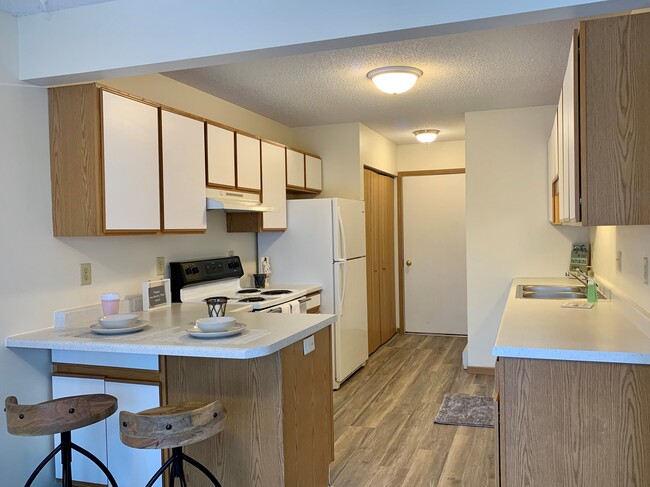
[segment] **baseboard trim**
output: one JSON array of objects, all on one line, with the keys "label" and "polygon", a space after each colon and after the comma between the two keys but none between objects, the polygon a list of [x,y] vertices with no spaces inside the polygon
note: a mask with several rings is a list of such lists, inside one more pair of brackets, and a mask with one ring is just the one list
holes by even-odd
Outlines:
[{"label": "baseboard trim", "polygon": [[495,368],[493,367],[481,367],[470,366],[466,369],[469,374],[485,375],[495,375]]}]

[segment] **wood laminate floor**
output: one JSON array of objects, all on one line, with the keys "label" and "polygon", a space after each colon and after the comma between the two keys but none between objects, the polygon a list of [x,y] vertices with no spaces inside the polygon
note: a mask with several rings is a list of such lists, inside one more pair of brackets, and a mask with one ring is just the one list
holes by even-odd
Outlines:
[{"label": "wood laminate floor", "polygon": [[434,424],[434,420],[445,393],[463,393],[489,396],[493,392],[494,376],[467,374],[462,367],[461,355],[467,338],[417,335],[396,335],[371,356],[366,366],[345,382],[339,390],[334,393],[335,460],[331,466],[330,477],[332,487],[405,487],[438,486],[493,487],[495,482],[494,459],[494,430],[490,428],[460,427]]}]

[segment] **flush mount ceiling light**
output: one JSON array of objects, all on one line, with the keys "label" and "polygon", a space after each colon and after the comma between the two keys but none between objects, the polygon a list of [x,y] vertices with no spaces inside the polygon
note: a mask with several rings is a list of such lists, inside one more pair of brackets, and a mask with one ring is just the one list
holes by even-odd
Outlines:
[{"label": "flush mount ceiling light", "polygon": [[367,73],[367,77],[382,91],[388,94],[398,94],[403,93],[411,89],[417,80],[423,73],[420,69],[404,66],[390,66],[375,69]]},{"label": "flush mount ceiling light", "polygon": [[424,143],[430,143],[434,141],[439,133],[439,130],[435,129],[425,129],[419,130],[413,132],[419,142]]}]

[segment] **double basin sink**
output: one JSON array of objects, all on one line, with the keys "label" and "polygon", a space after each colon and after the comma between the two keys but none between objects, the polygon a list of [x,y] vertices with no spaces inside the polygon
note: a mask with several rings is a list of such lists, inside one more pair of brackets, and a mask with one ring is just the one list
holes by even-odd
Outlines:
[{"label": "double basin sink", "polygon": [[[535,299],[555,299],[559,300],[566,299],[587,299],[587,290],[585,286],[550,285],[518,285],[517,288],[516,298]],[[598,290],[598,300],[606,300],[606,297]]]}]

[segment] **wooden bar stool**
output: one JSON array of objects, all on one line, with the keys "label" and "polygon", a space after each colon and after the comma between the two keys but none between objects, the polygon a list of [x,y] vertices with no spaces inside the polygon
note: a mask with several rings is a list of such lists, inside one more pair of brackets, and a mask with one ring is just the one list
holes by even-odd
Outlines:
[{"label": "wooden bar stool", "polygon": [[179,479],[181,487],[187,487],[183,469],[183,461],[186,461],[201,471],[217,487],[221,487],[220,483],[206,467],[183,452],[181,447],[199,442],[213,436],[223,430],[225,425],[226,411],[219,400],[211,403],[191,402],[155,408],[136,413],[125,411],[120,411],[120,438],[123,443],[133,448],[150,449],[172,448],[172,455],[151,478],[145,487],[151,487],[161,475],[170,467],[170,487],[174,487],[175,479]]},{"label": "wooden bar stool", "polygon": [[117,409],[117,400],[114,396],[103,394],[84,395],[65,397],[33,405],[19,405],[15,396],[6,397],[5,408],[8,433],[19,436],[39,436],[61,434],[61,443],[39,464],[25,484],[25,487],[29,487],[43,468],[60,450],[62,467],[62,487],[72,487],[72,450],[76,451],[89,459],[99,467],[107,477],[112,487],[117,487],[116,481],[106,466],[94,455],[71,441],[71,431],[102,421],[113,414]]}]

